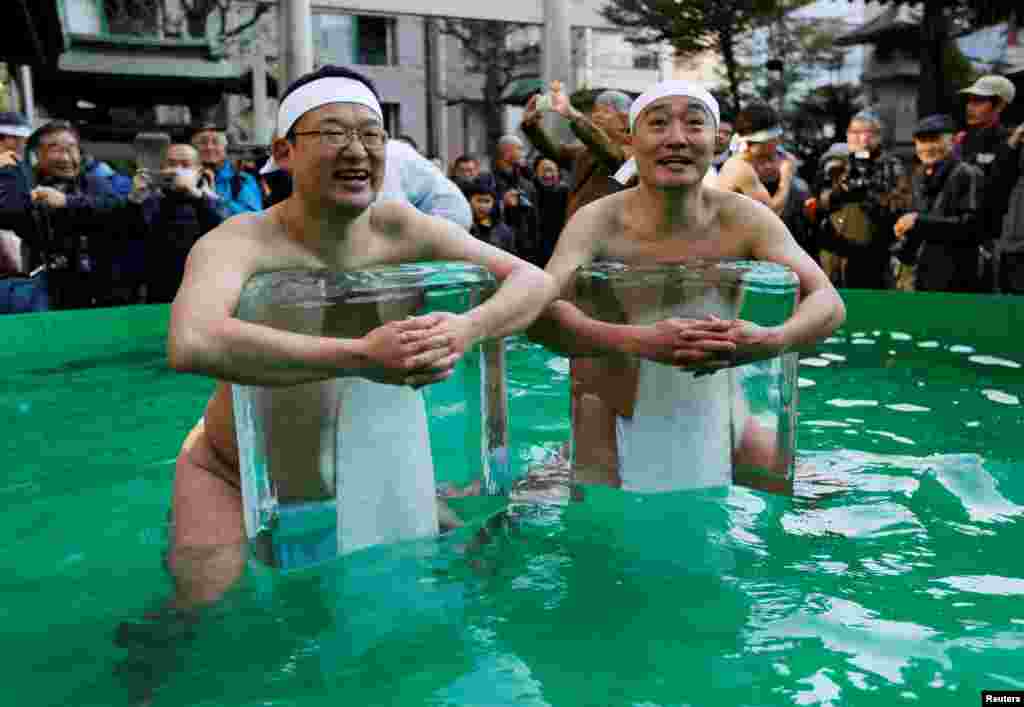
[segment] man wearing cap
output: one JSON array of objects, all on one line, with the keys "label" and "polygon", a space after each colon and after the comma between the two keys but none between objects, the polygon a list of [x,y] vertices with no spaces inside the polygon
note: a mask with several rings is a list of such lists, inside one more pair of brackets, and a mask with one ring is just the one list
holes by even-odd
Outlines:
[{"label": "man wearing cap", "polygon": [[984,235],[979,229],[981,172],[977,167],[957,159],[953,153],[954,122],[949,115],[930,115],[920,120],[913,133],[915,152],[923,168],[913,177],[913,210],[899,218],[894,225],[895,238],[903,243],[898,257],[904,265],[916,264],[913,289],[922,291],[971,292],[977,287],[978,247]]},{"label": "man wearing cap", "polygon": [[257,181],[249,174],[238,170],[233,166],[227,156],[228,137],[218,126],[211,124],[202,124],[196,129],[192,137],[192,144],[199,153],[205,177],[208,182],[214,185],[215,192],[221,201],[220,209],[230,216],[242,213],[263,210],[262,191]]},{"label": "man wearing cap", "polygon": [[[627,460],[634,409],[639,393],[637,368],[628,356],[677,367],[696,390],[697,378],[743,362],[775,356],[789,349],[819,341],[841,324],[845,316],[844,304],[824,273],[794,240],[782,222],[763,205],[734,193],[707,188],[703,181],[712,158],[719,114],[717,101],[704,88],[685,81],[666,81],[653,86],[633,103],[630,113],[630,130],[638,185],[594,202],[577,211],[566,226],[547,268],[563,293],[570,292],[575,271],[600,259],[636,264],[650,264],[696,257],[768,260],[789,266],[800,280],[801,299],[791,319],[772,328],[714,316],[716,292],[708,291],[708,314],[692,318],[673,318],[648,324],[615,324],[590,317],[571,301],[557,300],[530,331],[539,341],[567,355],[576,357],[600,355],[587,375],[573,378],[574,443],[598,469],[613,470],[609,477],[592,481],[631,486],[622,464]],[[574,436],[584,428],[602,432]],[[622,307],[644,304],[622,300]]]},{"label": "man wearing cap", "polygon": [[1020,165],[1013,147],[1009,144],[1010,132],[1001,122],[1002,111],[1014,100],[1016,91],[1013,83],[1003,76],[987,75],[981,77],[970,86],[959,93],[966,95],[965,112],[967,127],[955,136],[953,156],[980,169],[983,175],[981,188],[982,216],[979,226],[985,233],[982,243],[979,286],[980,291],[991,291],[995,285],[991,268],[987,267],[993,256],[994,242],[999,236],[1010,193],[1020,173]]},{"label": "man wearing cap", "polygon": [[[420,213],[405,202],[377,200],[385,175],[387,137],[378,96],[365,76],[341,67],[326,66],[293,82],[281,100],[272,152],[273,165],[290,171],[295,189],[288,199],[260,213],[237,215],[199,240],[189,254],[183,281],[172,306],[167,355],[173,369],[212,377],[219,382],[202,418],[186,438],[177,461],[173,497],[173,545],[168,560],[177,580],[179,608],[215,601],[241,574],[245,556],[239,464],[230,382],[279,387],[353,376],[391,385],[418,387],[447,378],[466,350],[482,339],[500,337],[527,326],[555,296],[552,279],[538,268],[477,239],[449,221]],[[486,302],[460,315],[442,312],[380,324],[364,334],[353,327],[351,338],[300,335],[242,321],[234,316],[243,287],[254,273],[295,268],[344,270],[423,260],[467,261],[488,268],[502,284]],[[403,476],[404,469],[389,469],[395,489],[416,508],[435,503],[432,485]],[[365,523],[374,523],[375,515],[368,512]]]},{"label": "man wearing cap", "polygon": [[[560,82],[553,81],[550,91],[543,96],[535,95],[528,102],[521,123],[521,129],[538,151],[572,173],[572,183],[569,195],[567,217],[571,217],[579,208],[601,197],[616,192],[619,187],[610,179],[628,158],[628,116],[632,99],[621,91],[607,90],[597,94],[589,116],[576,109],[562,90]],[[541,122],[546,111],[552,111],[566,119],[580,143],[565,145],[559,143],[543,129]]]},{"label": "man wearing cap", "polygon": [[29,139],[28,148],[34,151],[38,159],[32,181],[28,181],[18,164],[0,168],[0,227],[12,228],[29,247],[31,257],[22,269],[44,271],[48,298],[46,308],[69,309],[118,304],[110,297],[117,274],[113,267],[116,250],[123,241],[119,237],[133,233],[133,222],[126,208],[127,202],[115,194],[108,180],[82,174],[80,142],[77,128],[68,121],[54,120],[40,127]]}]

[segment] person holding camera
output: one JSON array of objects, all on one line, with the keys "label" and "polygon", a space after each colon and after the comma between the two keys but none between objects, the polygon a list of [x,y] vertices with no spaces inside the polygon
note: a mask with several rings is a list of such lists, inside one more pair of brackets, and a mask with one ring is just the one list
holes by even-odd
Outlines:
[{"label": "person holding camera", "polygon": [[12,229],[29,247],[29,257],[22,269],[41,274],[45,278],[46,302],[37,307],[43,309],[70,309],[109,305],[113,277],[111,256],[119,235],[125,234],[130,225],[126,201],[115,194],[107,179],[83,175],[79,134],[74,124],[56,119],[39,128],[28,140],[28,150],[37,154],[36,169],[30,178],[17,159],[7,158],[0,167],[0,228]]},{"label": "person holding camera", "polygon": [[516,239],[516,254],[533,251],[538,236],[538,220],[536,195],[530,172],[524,161],[524,145],[521,139],[514,135],[509,134],[503,136],[498,140],[492,174],[502,220],[514,231]]},{"label": "person holding camera", "polygon": [[153,174],[141,171],[135,175],[131,200],[137,209],[137,217],[141,222],[140,232],[145,234],[143,245],[144,252],[143,283],[145,290],[145,301],[149,303],[168,303],[172,301],[181,282],[188,253],[194,244],[200,237],[220,224],[227,216],[224,200],[219,198],[207,174],[202,168],[199,153],[193,146],[186,144],[172,144],[166,150],[160,172]]},{"label": "person holding camera", "polygon": [[844,168],[834,171],[817,198],[818,212],[823,215],[819,237],[823,260],[841,262],[841,270],[829,273],[836,285],[849,288],[885,289],[891,285],[890,254],[897,212],[894,201],[899,180],[905,173],[901,160],[882,151],[881,141],[883,124],[880,117],[872,110],[862,110],[853,117],[847,129],[848,156]]}]

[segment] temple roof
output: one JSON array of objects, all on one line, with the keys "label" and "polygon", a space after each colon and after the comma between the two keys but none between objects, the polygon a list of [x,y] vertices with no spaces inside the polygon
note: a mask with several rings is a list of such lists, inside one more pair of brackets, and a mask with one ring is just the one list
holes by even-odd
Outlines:
[{"label": "temple roof", "polygon": [[897,38],[906,33],[918,31],[920,21],[914,12],[902,4],[894,4],[885,8],[878,16],[866,23],[847,32],[840,34],[836,39],[836,45],[851,45],[875,43],[884,40],[889,40]]}]

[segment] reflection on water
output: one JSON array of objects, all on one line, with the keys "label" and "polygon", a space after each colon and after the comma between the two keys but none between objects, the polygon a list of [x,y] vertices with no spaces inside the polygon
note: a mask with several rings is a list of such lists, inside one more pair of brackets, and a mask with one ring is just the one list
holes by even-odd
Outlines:
[{"label": "reflection on water", "polygon": [[[207,388],[181,376],[154,380],[141,360],[98,387],[96,368],[69,373],[66,392],[34,380],[38,394],[0,397],[0,413],[15,421],[19,402],[29,403],[40,427],[6,441],[16,459],[2,489],[10,532],[0,544],[0,612],[10,644],[8,688],[30,704],[117,705],[149,699],[158,705],[470,705],[812,705],[974,704],[981,689],[1023,689],[1019,660],[1024,648],[1024,571],[1018,550],[1024,543],[1024,483],[1020,476],[1021,407],[986,399],[984,389],[1021,396],[1020,372],[1008,366],[975,364],[950,348],[922,349],[885,331],[874,346],[853,346],[844,332],[822,350],[828,367],[804,366],[800,395],[797,476],[792,500],[735,487],[720,494],[628,495],[611,488],[588,488],[574,497],[555,458],[568,433],[565,373],[555,358],[519,340],[509,346],[513,461],[534,471],[514,486],[509,512],[433,540],[369,549],[311,570],[281,575],[252,563],[242,584],[191,623],[173,615],[144,620],[172,591],[160,562],[171,473],[168,419],[181,417],[182,435]],[[135,438],[112,450],[111,430],[135,429]],[[828,404],[834,400],[872,400],[879,404],[848,409]],[[452,499],[467,506],[494,499]]]}]

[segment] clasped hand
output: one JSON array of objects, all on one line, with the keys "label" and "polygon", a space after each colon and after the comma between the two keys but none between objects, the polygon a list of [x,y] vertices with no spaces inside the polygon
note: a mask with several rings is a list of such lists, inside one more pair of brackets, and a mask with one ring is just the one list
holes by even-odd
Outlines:
[{"label": "clasped hand", "polygon": [[473,342],[472,324],[466,316],[440,312],[386,323],[374,329],[363,338],[364,351],[371,364],[364,375],[374,381],[398,385],[409,385],[415,388],[444,380],[451,376],[457,363]]},{"label": "clasped hand", "polygon": [[681,318],[670,318],[642,328],[634,353],[645,358],[701,374],[711,373],[747,360],[752,360],[776,354],[778,348],[773,342],[770,330],[748,321],[721,319],[713,314],[701,319]]}]

